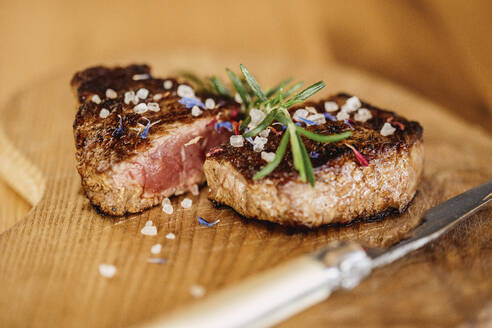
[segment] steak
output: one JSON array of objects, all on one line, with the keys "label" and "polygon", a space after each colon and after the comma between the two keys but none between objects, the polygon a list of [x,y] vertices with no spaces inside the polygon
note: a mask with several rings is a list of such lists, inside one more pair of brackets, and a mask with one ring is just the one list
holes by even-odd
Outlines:
[{"label": "steak", "polygon": [[75,139],[77,167],[85,193],[93,204],[106,214],[117,215],[140,212],[161,202],[163,198],[190,190],[205,181],[202,166],[207,151],[229,139],[230,132],[219,128],[213,123],[232,120],[239,109],[238,104],[228,99],[198,93],[189,85],[173,78],[165,79],[153,78],[148,65],[133,65],[125,67],[108,68],[99,66],[76,73],[71,82],[79,105],[73,126]]},{"label": "steak", "polygon": [[[243,147],[235,147],[228,142],[208,154],[204,166],[204,170],[210,190],[209,199],[230,206],[243,216],[275,222],[285,225],[297,225],[315,227],[330,223],[347,223],[353,220],[370,217],[393,210],[403,211],[414,197],[423,168],[423,129],[417,122],[409,121],[393,112],[372,106],[346,94],[339,94],[319,102],[309,102],[290,110],[291,114],[304,107],[313,113],[323,113],[327,122],[305,128],[319,134],[327,135],[352,130],[352,136],[342,141],[334,143],[321,143],[302,137],[313,166],[316,182],[314,187],[301,181],[293,163],[292,155],[289,148],[280,164],[270,175],[258,180],[253,180],[253,176],[267,164],[260,152],[254,150],[251,142],[245,142]],[[275,152],[283,134],[281,127],[274,125],[275,133],[270,133],[263,152]],[[355,107],[349,110],[336,108],[350,108],[355,103]]]}]

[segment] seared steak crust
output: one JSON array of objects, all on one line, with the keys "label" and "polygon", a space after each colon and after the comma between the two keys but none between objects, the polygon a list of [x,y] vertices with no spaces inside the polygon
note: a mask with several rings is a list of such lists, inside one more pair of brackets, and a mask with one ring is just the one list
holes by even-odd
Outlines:
[{"label": "seared steak crust", "polygon": [[[335,143],[319,143],[302,137],[312,161],[316,179],[316,186],[312,189],[309,184],[298,181],[298,174],[294,167],[291,153],[289,148],[280,165],[266,178],[255,181],[252,178],[266,163],[247,141],[242,148],[236,148],[228,144],[221,146],[222,150],[209,155],[203,168],[211,191],[209,197],[213,200],[230,206],[244,216],[291,225],[303,225],[311,227],[337,222],[348,222],[357,218],[369,217],[390,208],[403,210],[414,196],[423,165],[423,157],[422,128],[417,122],[409,121],[393,112],[380,109],[363,102],[361,107],[366,108],[371,112],[372,118],[365,122],[351,121],[328,121],[324,125],[310,125],[307,129],[320,134],[332,134],[350,130],[354,133],[349,139]],[[338,94],[322,101],[305,103],[302,107],[315,107],[317,112],[324,113],[324,101],[335,101],[340,108],[350,96],[346,94]],[[274,152],[280,143],[281,136],[270,132],[269,140],[263,151]],[[391,135],[383,136],[380,131],[385,122],[392,122],[397,130]],[[369,161],[369,166],[365,167],[358,162],[353,152],[347,145],[353,146],[357,150]],[[293,112],[300,107],[290,110]]]},{"label": "seared steak crust", "polygon": [[[225,133],[216,136],[213,132],[213,125],[207,124],[218,117],[225,120],[230,119],[231,112],[237,109],[237,104],[229,100],[202,94],[196,94],[203,102],[208,98],[213,98],[216,105],[213,109],[202,109],[203,113],[196,117],[192,115],[190,108],[179,102],[181,97],[177,95],[178,86],[184,84],[173,78],[165,79],[153,78],[148,65],[133,65],[125,67],[107,68],[101,66],[90,68],[75,74],[71,83],[79,103],[79,107],[73,124],[76,149],[77,168],[82,178],[82,185],[92,203],[108,214],[121,215],[128,212],[138,212],[156,204],[164,197],[191,187],[187,183],[203,183],[203,174],[193,171],[193,177],[183,185],[183,179],[178,182],[182,184],[160,193],[148,187],[148,179],[149,168],[144,167],[138,172],[143,178],[134,176],[136,166],[145,166],[145,158],[141,158],[142,154],[146,156],[175,156],[167,153],[163,149],[167,143],[178,146],[190,140],[182,140],[181,136],[191,139],[201,134],[206,134],[218,140],[202,140],[196,150],[198,157],[210,147],[227,139]],[[156,111],[149,110],[143,113],[137,113],[134,109],[137,104],[125,100],[125,93],[129,91],[137,92],[141,88],[147,89],[148,94],[140,103],[159,103],[160,110]],[[105,117],[100,115],[102,109],[109,111],[109,115]],[[128,177],[124,176],[127,169],[125,165],[131,163]],[[108,89],[115,91],[111,97],[105,96]],[[183,157],[183,163],[179,163],[181,170],[185,166]],[[163,87],[165,80],[169,84],[168,88]],[[193,161],[204,160],[195,157]],[[151,165],[159,165],[155,160]]]}]

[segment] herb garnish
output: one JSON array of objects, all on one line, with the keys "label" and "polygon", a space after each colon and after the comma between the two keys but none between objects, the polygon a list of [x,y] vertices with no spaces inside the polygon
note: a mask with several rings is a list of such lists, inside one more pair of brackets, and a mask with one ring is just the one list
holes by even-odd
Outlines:
[{"label": "herb garnish", "polygon": [[[228,76],[244,107],[245,117],[239,128],[243,133],[243,137],[247,139],[257,135],[274,123],[278,122],[285,127],[281,141],[276,151],[275,158],[253,176],[254,180],[260,179],[270,174],[281,162],[285,154],[288,144],[290,144],[295,169],[299,172],[300,177],[303,182],[308,182],[314,187],[315,179],[310,157],[302,140],[301,136],[320,142],[329,143],[344,140],[353,134],[350,130],[339,134],[327,135],[316,134],[295,124],[288,110],[291,107],[304,102],[310,97],[322,89],[325,85],[323,81],[316,82],[298,93],[294,93],[302,87],[303,83],[299,82],[289,87],[293,79],[286,79],[265,92],[245,66],[241,64],[240,68],[243,78],[239,78],[232,70],[227,69]],[[231,93],[225,85],[218,77],[214,76],[204,81],[194,76],[192,80],[204,91],[222,96],[231,97]],[[262,111],[266,116],[255,126],[249,126],[252,120],[250,113],[254,109]],[[302,120],[309,125],[317,124],[308,120]]]}]

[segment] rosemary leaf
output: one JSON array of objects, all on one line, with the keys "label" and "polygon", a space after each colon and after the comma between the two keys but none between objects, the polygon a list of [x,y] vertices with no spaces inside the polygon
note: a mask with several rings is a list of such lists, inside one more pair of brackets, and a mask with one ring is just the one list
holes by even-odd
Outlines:
[{"label": "rosemary leaf", "polygon": [[247,109],[249,106],[249,102],[247,93],[246,89],[244,85],[235,73],[229,69],[227,69],[227,72],[235,89],[238,93],[240,96],[243,103],[246,107]]},{"label": "rosemary leaf", "polygon": [[286,91],[283,96],[285,98],[287,98],[300,88],[301,88],[304,83],[305,82],[299,82],[295,84]]},{"label": "rosemary leaf", "polygon": [[287,108],[291,106],[302,102],[314,94],[322,89],[325,85],[323,81],[318,81],[320,82],[315,83],[297,94],[287,102],[286,106]]},{"label": "rosemary leaf", "polygon": [[352,131],[347,131],[339,134],[327,135],[322,135],[311,132],[305,129],[298,126],[296,126],[296,129],[298,133],[303,135],[306,137],[315,141],[329,143],[333,142],[337,142],[345,139],[352,135]]},{"label": "rosemary leaf", "polygon": [[245,138],[249,137],[253,137],[255,136],[267,128],[273,121],[274,120],[277,113],[277,110],[272,110],[256,127],[243,134],[244,139]]},{"label": "rosemary leaf", "polygon": [[287,129],[282,137],[281,141],[278,148],[277,149],[274,160],[266,165],[263,169],[258,172],[253,176],[253,180],[261,179],[262,178],[270,174],[281,162],[286,151],[287,145],[289,138],[290,133]]},{"label": "rosemary leaf", "polygon": [[315,184],[315,180],[314,173],[309,155],[303,142],[302,141],[301,136],[297,135],[301,149],[302,153],[302,156],[306,173],[307,180],[314,188]]},{"label": "rosemary leaf", "polygon": [[214,88],[220,96],[221,95],[230,97],[230,94],[228,89],[227,88],[219,78],[215,76],[211,76],[210,80]]},{"label": "rosemary leaf", "polygon": [[239,129],[242,130],[247,127],[251,120],[251,117],[248,115],[241,123]]},{"label": "rosemary leaf", "polygon": [[252,90],[261,102],[266,102],[267,98],[256,80],[250,72],[248,71],[244,65],[240,64],[240,67],[243,74],[248,84],[251,88]]},{"label": "rosemary leaf", "polygon": [[299,173],[300,177],[303,182],[306,182],[306,174],[304,165],[304,161],[302,157],[302,152],[300,147],[298,135],[297,135],[295,127],[296,127],[293,123],[289,123],[288,130],[290,130],[290,141],[292,154],[293,158],[294,166]]}]

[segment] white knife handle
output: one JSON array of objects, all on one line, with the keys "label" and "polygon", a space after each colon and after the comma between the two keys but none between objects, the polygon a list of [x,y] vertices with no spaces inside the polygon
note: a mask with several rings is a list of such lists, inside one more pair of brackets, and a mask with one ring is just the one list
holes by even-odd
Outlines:
[{"label": "white knife handle", "polygon": [[313,254],[304,256],[288,262],[273,269],[259,274],[230,287],[211,295],[203,300],[171,315],[147,324],[143,327],[209,327],[213,328],[228,327],[267,327],[277,323],[327,298],[333,290],[340,288],[353,288],[366,276],[370,273],[372,266],[371,260],[360,245],[352,242],[344,243],[336,242]]}]

